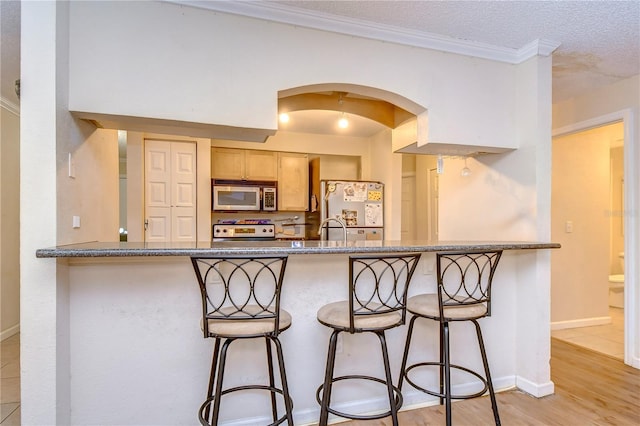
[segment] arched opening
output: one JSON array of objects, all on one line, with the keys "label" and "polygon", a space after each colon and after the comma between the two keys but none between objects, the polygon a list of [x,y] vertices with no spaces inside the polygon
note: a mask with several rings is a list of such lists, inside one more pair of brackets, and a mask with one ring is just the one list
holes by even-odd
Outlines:
[{"label": "arched opening", "polygon": [[278,95],[278,114],[307,110],[315,110],[336,111],[351,114],[370,119],[393,130],[400,125],[425,112],[425,108],[406,98],[391,92],[376,88],[359,85],[339,83],[314,84],[280,91]]}]

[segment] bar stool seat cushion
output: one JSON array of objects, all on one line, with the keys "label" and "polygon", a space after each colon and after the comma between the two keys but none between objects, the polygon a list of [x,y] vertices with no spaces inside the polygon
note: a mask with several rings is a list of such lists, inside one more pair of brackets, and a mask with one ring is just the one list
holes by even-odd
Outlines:
[{"label": "bar stool seat cushion", "polygon": [[[319,322],[330,327],[344,329],[349,329],[350,325],[350,310],[348,301],[340,301],[328,304],[320,308],[317,313],[317,318]],[[398,311],[377,314],[359,315],[354,318],[354,327],[357,329],[386,329],[398,325],[402,322],[402,314]]]},{"label": "bar stool seat cushion", "polygon": [[[422,294],[416,296],[410,297],[407,302],[407,308],[409,312],[428,318],[436,319],[440,318],[438,294]],[[467,305],[445,306],[443,310],[445,319],[452,320],[462,320],[475,319],[483,317],[487,314],[487,307],[485,303],[476,303]]]},{"label": "bar stool seat cushion", "polygon": [[[208,319],[208,329],[210,334],[222,337],[237,337],[261,335],[275,332],[274,331],[275,322],[273,318],[259,319],[261,318],[249,318],[248,320],[246,315],[238,316],[245,319]],[[280,309],[279,331],[285,330],[291,326],[292,320],[291,314],[284,309]],[[263,310],[260,306],[247,306],[243,311],[255,314]],[[236,310],[234,307],[222,308],[220,312],[229,314]],[[200,323],[203,330],[203,319]]]}]

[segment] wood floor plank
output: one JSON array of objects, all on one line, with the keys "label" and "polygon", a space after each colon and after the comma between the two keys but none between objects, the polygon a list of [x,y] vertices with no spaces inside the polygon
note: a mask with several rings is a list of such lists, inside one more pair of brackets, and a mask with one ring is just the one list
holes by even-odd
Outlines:
[{"label": "wood floor plank", "polygon": [[[497,395],[498,405],[502,424],[512,426],[570,426],[595,425],[640,426],[640,371],[626,365],[620,360],[553,338],[551,344],[551,378],[555,385],[555,394],[540,398],[536,398],[518,390],[502,392]],[[455,426],[477,426],[494,424],[489,397],[483,397],[470,400],[460,401],[453,404],[452,417]],[[445,424],[444,406],[434,406],[425,408],[400,412],[399,423],[404,426],[432,426]],[[390,418],[373,421],[349,421],[340,424],[347,426],[388,426],[392,424]]]}]

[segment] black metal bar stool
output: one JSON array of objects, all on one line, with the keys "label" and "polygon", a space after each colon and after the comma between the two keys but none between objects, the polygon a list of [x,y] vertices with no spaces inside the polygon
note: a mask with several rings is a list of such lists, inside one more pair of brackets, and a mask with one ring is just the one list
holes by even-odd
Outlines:
[{"label": "black metal bar stool", "polygon": [[[451,399],[467,399],[482,396],[488,389],[496,425],[501,425],[483,339],[478,320],[491,315],[491,285],[502,251],[479,251],[477,252],[453,252],[437,253],[437,277],[438,289],[437,294],[424,294],[411,297],[407,303],[407,310],[412,314],[407,335],[398,388],[402,389],[403,379],[420,391],[440,398],[440,405],[445,401],[446,415],[446,424],[451,426]],[[484,369],[484,377],[469,368],[450,363],[449,323],[458,321],[470,321],[474,324]],[[440,362],[422,362],[406,366],[407,362],[414,325],[418,317],[439,321],[440,341]],[[453,395],[451,391],[451,368],[463,371],[474,376],[482,383],[483,389],[475,393],[462,395]],[[409,372],[414,369],[428,366],[439,366],[439,392],[422,388],[409,377]]]},{"label": "black metal bar stool", "polygon": [[[349,300],[331,303],[320,308],[317,314],[318,321],[324,325],[333,329],[329,343],[324,383],[317,390],[316,398],[321,407],[320,426],[327,425],[329,413],[346,418],[363,420],[378,419],[391,415],[394,426],[398,424],[397,413],[402,404],[402,397],[399,390],[393,384],[385,335],[384,331],[404,324],[406,315],[407,288],[421,254],[403,254],[399,255],[376,255],[350,256],[349,261]],[[347,375],[333,378],[338,335],[342,332],[356,333],[371,332],[376,334],[380,341],[385,372],[385,379],[362,375]],[[332,387],[335,382],[352,379],[365,380],[384,384],[387,390],[390,409],[384,413],[371,415],[361,415],[344,413],[331,408],[331,397]]]},{"label": "black metal bar stool", "polygon": [[[289,328],[292,321],[291,315],[280,307],[280,295],[288,256],[238,256],[236,257],[192,257],[191,260],[200,286],[202,301],[202,316],[201,326],[205,338],[215,338],[207,397],[198,412],[201,425],[217,425],[220,411],[221,397],[230,393],[249,389],[269,391],[271,399],[273,426],[286,422],[293,426],[293,403],[288,391],[282,348],[278,337],[279,333]],[[251,384],[223,389],[223,381],[228,350],[231,343],[238,339],[250,339],[253,338],[265,338],[270,384]],[[275,345],[281,386],[277,387],[275,382],[271,344]],[[285,414],[278,418],[277,394],[284,400]]]}]

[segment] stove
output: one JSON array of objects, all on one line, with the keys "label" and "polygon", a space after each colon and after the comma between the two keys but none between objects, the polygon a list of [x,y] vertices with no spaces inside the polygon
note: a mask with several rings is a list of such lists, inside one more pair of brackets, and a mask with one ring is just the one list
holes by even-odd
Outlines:
[{"label": "stove", "polygon": [[213,225],[213,241],[254,241],[275,240],[275,225],[271,224],[236,224],[218,223]]}]

